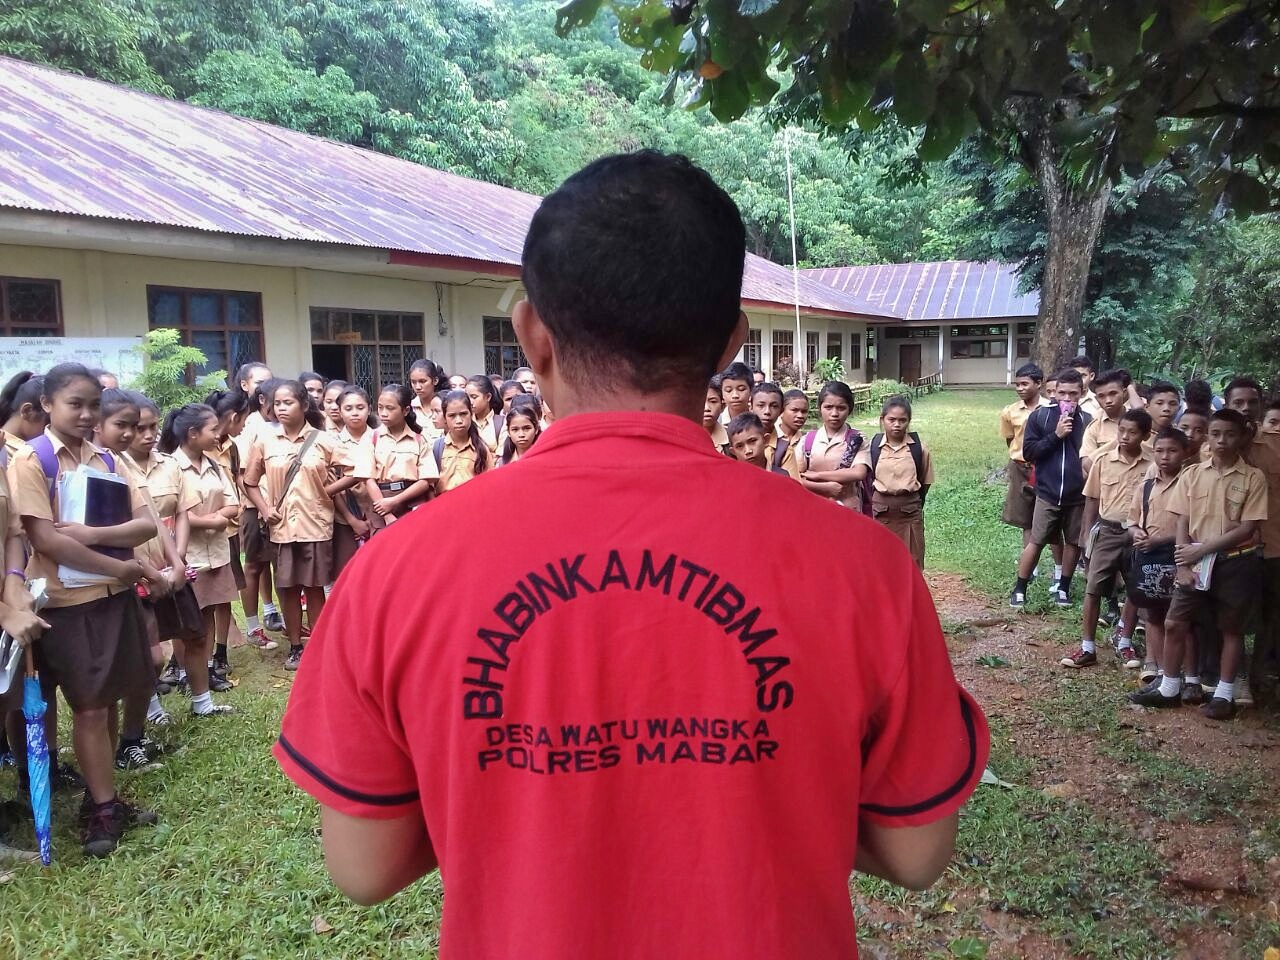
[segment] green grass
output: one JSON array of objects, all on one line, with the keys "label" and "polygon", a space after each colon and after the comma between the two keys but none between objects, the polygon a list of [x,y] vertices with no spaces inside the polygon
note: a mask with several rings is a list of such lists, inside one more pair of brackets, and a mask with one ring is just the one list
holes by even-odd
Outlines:
[{"label": "green grass", "polygon": [[[142,958],[421,958],[435,955],[442,894],[435,875],[377,909],[355,908],[329,887],[316,837],[316,805],[287,782],[267,755],[289,690],[279,656],[242,648],[231,653],[241,686],[228,697],[239,715],[200,724],[184,717],[167,738],[174,747],[161,771],[123,776],[123,792],[161,812],[161,826],[132,832],[117,854],[107,861],[85,862],[73,826],[76,801],[60,797],[55,807],[55,866],[18,868],[0,890],[0,960],[81,956],[110,960]],[[990,934],[983,925],[987,909],[995,910],[1080,956],[1132,960],[1173,956],[1172,935],[1181,924],[1229,924],[1242,938],[1245,956],[1260,957],[1265,946],[1280,943],[1280,926],[1265,917],[1234,913],[1230,898],[1215,910],[1196,910],[1168,896],[1156,854],[1123,819],[1080,799],[1051,799],[1034,787],[1055,777],[1054,765],[1035,753],[1035,732],[993,714],[992,768],[1015,789],[982,786],[963,812],[957,861],[933,890],[912,895],[865,876],[852,881],[863,939],[892,938],[895,956],[980,957]],[[1121,765],[1130,800],[1144,816],[1169,823],[1238,823],[1253,864],[1280,855],[1280,819],[1255,816],[1274,788],[1248,769],[1213,777],[1123,724],[1126,715],[1115,708],[1124,679],[1118,671],[1102,671],[1063,685],[1031,711],[1033,722],[1090,740],[1106,760]],[[1004,391],[946,392],[919,401],[914,424],[935,453],[938,480],[927,509],[928,566],[961,574],[979,592],[1000,601],[1008,589],[1020,536],[997,521],[1003,498],[1004,445],[995,434],[998,411],[1009,399]],[[1054,612],[1036,622],[1043,643],[1065,641],[1078,626],[1078,611]],[[884,930],[866,906],[869,900],[901,909],[906,919]],[[0,799],[17,793],[13,772],[1,772]],[[972,625],[948,619],[948,634],[972,638]],[[1014,685],[1015,670],[989,668]],[[874,431],[874,418],[859,418],[859,428]],[[170,709],[180,713],[182,700],[171,696]],[[331,929],[315,933],[316,917]]]}]

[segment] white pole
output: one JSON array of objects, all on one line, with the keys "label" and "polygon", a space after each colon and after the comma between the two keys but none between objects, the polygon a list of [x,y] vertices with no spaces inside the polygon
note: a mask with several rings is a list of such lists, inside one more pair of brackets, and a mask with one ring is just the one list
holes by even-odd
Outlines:
[{"label": "white pole", "polygon": [[797,245],[793,191],[791,155],[788,127],[784,131],[784,146],[786,162],[787,185],[791,240],[794,308],[795,312],[796,340],[793,361],[801,373],[801,388],[807,387],[807,379],[810,371],[805,370],[800,361],[807,358],[807,350],[803,336],[800,313]]}]

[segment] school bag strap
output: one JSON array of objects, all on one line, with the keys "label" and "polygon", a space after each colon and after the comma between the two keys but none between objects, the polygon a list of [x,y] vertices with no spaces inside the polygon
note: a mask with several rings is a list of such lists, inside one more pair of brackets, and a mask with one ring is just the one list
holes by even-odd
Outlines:
[{"label": "school bag strap", "polygon": [[789,440],[779,437],[777,441],[772,467],[775,469],[781,468],[786,454],[789,447]]},{"label": "school bag strap", "polygon": [[[917,432],[911,431],[907,435],[912,442],[908,446],[915,468],[917,480],[920,486],[921,501],[923,502],[927,494],[927,487],[924,481],[923,447]],[[875,475],[884,441],[884,433],[877,433],[872,439],[870,448],[871,470],[871,478]]]},{"label": "school bag strap", "polygon": [[318,429],[313,428],[304,440],[301,447],[291,463],[283,481],[281,490],[276,500],[275,508],[278,512],[283,505],[286,496],[302,465],[302,461],[321,433]]},{"label": "school bag strap", "polygon": [[810,468],[811,464],[812,451],[816,436],[816,430],[809,430],[805,435],[802,442],[802,449],[805,459],[805,467],[807,471]]},{"label": "school bag strap", "polygon": [[1156,478],[1149,478],[1144,480],[1142,494],[1142,515],[1141,528],[1145,532],[1147,526],[1149,511],[1149,507],[1152,491],[1156,482]]},{"label": "school bag strap", "polygon": [[[56,453],[53,447],[51,439],[46,432],[41,434],[27,443],[35,452],[37,459],[46,478],[51,503],[52,504],[59,470]],[[104,461],[110,473],[117,473],[115,459],[109,451],[93,448]]]},{"label": "school bag strap", "polygon": [[443,455],[445,444],[445,437],[441,436],[436,438],[433,444],[433,454],[438,470],[443,468]]}]

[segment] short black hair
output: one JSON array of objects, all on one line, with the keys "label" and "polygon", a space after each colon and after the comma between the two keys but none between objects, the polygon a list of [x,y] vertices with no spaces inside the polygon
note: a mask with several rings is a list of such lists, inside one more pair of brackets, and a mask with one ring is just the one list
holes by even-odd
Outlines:
[{"label": "short black hair", "polygon": [[1264,392],[1256,379],[1248,376],[1236,376],[1226,386],[1222,395],[1225,401],[1229,402],[1232,392],[1238,389],[1250,389],[1256,392],[1260,400],[1264,397]]},{"label": "short black hair", "polygon": [[733,418],[726,426],[726,433],[730,440],[749,429],[764,431],[763,423],[755,413],[745,412]]},{"label": "short black hair", "polygon": [[323,384],[327,384],[327,379],[322,375],[315,371],[309,370],[302,370],[297,377],[298,382],[305,384],[307,382],[313,380],[318,380]]},{"label": "short black hair", "polygon": [[1209,416],[1210,423],[1216,421],[1225,422],[1233,424],[1241,431],[1242,435],[1247,435],[1249,431],[1249,422],[1245,416],[1240,412],[1230,408],[1225,408],[1214,412]]},{"label": "short black hair", "polygon": [[785,392],[783,399],[784,408],[788,404],[795,400],[803,400],[808,404],[808,396],[803,390],[797,389],[792,389]]},{"label": "short black hair", "polygon": [[1148,388],[1147,394],[1147,398],[1150,399],[1158,394],[1167,393],[1172,393],[1180,396],[1180,391],[1176,385],[1166,380],[1157,380],[1152,382]]},{"label": "short black hair", "polygon": [[722,391],[722,375],[718,373],[709,378],[707,387],[708,391],[714,391],[719,395]]},{"label": "short black hair", "polygon": [[1171,440],[1175,442],[1185,451],[1190,447],[1190,439],[1185,433],[1175,427],[1170,426],[1162,429],[1153,440],[1153,444],[1162,440]]},{"label": "short black hair", "polygon": [[1071,368],[1083,368],[1092,372],[1097,369],[1091,358],[1086,355],[1082,354],[1070,360],[1067,366]]},{"label": "short black hair", "polygon": [[888,397],[883,401],[880,414],[881,418],[885,417],[892,409],[899,408],[903,409],[909,420],[913,415],[910,399],[904,394],[896,394]]},{"label": "short black hair", "polygon": [[1280,395],[1275,395],[1266,403],[1265,410],[1268,411],[1280,409]]},{"label": "short black hair", "polygon": [[1027,377],[1037,383],[1043,382],[1044,378],[1044,374],[1042,368],[1034,363],[1026,363],[1019,367],[1015,374],[1015,379]]},{"label": "short black hair", "polygon": [[751,369],[744,363],[735,361],[723,370],[720,375],[722,384],[724,380],[730,380],[741,381],[747,384],[752,384],[754,380],[754,375]]},{"label": "short black hair", "polygon": [[1147,411],[1140,409],[1131,409],[1122,414],[1120,421],[1128,421],[1137,425],[1145,438],[1149,436],[1152,428],[1152,419],[1150,415]]},{"label": "short black hair", "polygon": [[588,382],[621,380],[638,389],[649,389],[654,382],[704,383],[715,370],[739,321],[746,248],[744,223],[733,199],[706,173],[683,156],[646,150],[603,157],[580,170],[544,199],[532,219],[523,246],[522,279],[530,301],[555,340],[558,355],[573,378]]},{"label": "short black hair", "polygon": [[1188,403],[1180,418],[1188,415],[1204,417],[1207,421],[1211,416],[1213,411],[1208,405]]},{"label": "short black hair", "polygon": [[1058,373],[1053,379],[1060,385],[1063,383],[1071,383],[1083,387],[1083,379],[1079,372],[1070,366],[1058,372]]},{"label": "short black hair", "polygon": [[1195,379],[1186,382],[1184,390],[1185,400],[1188,406],[1196,406],[1209,407],[1213,399],[1213,391],[1211,385],[1203,379]]},{"label": "short black hair", "polygon": [[1095,378],[1093,385],[1095,392],[1101,387],[1113,384],[1117,384],[1123,389],[1127,389],[1132,381],[1131,377],[1127,370],[1121,369],[1114,369],[1105,372]]},{"label": "short black hair", "polygon": [[753,386],[750,392],[750,397],[754,399],[755,396],[762,394],[772,394],[778,396],[780,404],[783,402],[784,394],[783,390],[775,383],[766,381]]}]

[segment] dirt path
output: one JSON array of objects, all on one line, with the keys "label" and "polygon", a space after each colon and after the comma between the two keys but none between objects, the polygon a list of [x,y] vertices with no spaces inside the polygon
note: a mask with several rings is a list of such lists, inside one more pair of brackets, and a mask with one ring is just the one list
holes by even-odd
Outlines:
[{"label": "dirt path", "polygon": [[[1161,712],[1129,706],[1122,696],[1137,680],[1102,650],[1103,664],[1081,676],[1056,664],[1064,649],[1060,642],[1043,638],[1061,624],[1042,617],[1021,615],[978,596],[959,576],[935,573],[929,577],[958,677],[1006,732],[1015,753],[1031,762],[1033,781],[1016,785],[1088,807],[1128,828],[1134,844],[1155,844],[1165,869],[1159,879],[1163,893],[1176,905],[1208,914],[1279,919],[1280,857],[1263,860],[1247,855],[1261,825],[1280,823],[1280,728],[1274,712],[1247,711],[1231,723],[1213,724],[1191,710]],[[1207,789],[1214,782],[1262,783],[1261,796],[1246,812],[1228,809],[1182,820],[1155,820],[1140,807],[1138,793],[1145,788],[1143,767],[1178,760],[1191,769],[1190,793],[1195,796],[1200,772]],[[1076,955],[1038,931],[1033,922],[983,905],[985,889],[952,891],[952,901],[968,901],[979,909],[988,958],[1064,958]],[[1243,955],[1228,923],[1199,923],[1177,931],[1178,957],[1188,960],[1232,960]],[[869,909],[867,919],[884,923],[909,921],[906,911]],[[1075,716],[1057,712],[1058,704],[1076,704]],[[1100,734],[1079,728],[1097,716]]]}]

